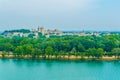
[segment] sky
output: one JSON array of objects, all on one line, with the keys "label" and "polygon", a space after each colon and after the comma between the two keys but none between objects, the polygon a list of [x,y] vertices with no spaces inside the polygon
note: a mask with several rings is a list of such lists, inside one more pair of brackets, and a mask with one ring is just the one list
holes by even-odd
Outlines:
[{"label": "sky", "polygon": [[76,31],[83,30],[87,30],[106,31],[120,31],[120,0],[0,0],[0,31],[7,30],[15,29],[19,29],[23,28],[28,29],[37,28],[38,26],[42,26],[47,29],[51,29],[70,30],[78,30]]}]

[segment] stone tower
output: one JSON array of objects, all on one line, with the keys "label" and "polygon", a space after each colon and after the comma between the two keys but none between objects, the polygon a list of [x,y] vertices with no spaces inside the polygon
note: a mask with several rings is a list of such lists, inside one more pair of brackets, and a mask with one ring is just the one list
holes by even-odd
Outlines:
[{"label": "stone tower", "polygon": [[38,27],[38,32],[41,32],[43,36],[45,33],[44,27]]}]

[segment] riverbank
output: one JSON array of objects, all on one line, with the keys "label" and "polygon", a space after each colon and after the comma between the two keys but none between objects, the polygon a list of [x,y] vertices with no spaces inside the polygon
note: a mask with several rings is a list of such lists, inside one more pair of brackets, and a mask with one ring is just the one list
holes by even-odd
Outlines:
[{"label": "riverbank", "polygon": [[13,55],[6,55],[2,56],[0,53],[0,58],[13,59],[44,59],[57,60],[102,60],[111,61],[116,60],[120,60],[120,59],[116,58],[114,57],[116,56],[110,56],[112,57],[108,56],[104,56],[101,58],[97,58],[89,57],[89,58],[86,56],[83,57],[79,56],[73,56],[75,55],[69,56],[57,56],[57,57],[53,55],[54,56],[48,56],[42,57],[44,56],[40,56],[33,58],[33,57],[29,55],[21,56],[17,56],[17,57]]}]

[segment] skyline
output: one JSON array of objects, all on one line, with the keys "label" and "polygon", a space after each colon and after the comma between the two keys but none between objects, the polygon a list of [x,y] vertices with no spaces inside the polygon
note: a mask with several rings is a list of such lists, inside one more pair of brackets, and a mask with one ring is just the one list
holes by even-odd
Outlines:
[{"label": "skyline", "polygon": [[12,0],[0,0],[0,14],[1,12],[0,19],[0,31],[12,29],[20,29],[24,28],[27,29],[36,28],[39,26],[43,26],[48,29],[54,29],[56,28],[62,30],[86,30],[105,31],[120,31],[120,22],[119,24],[120,18],[120,13],[119,9],[120,5],[119,6],[120,1],[118,0],[113,1],[113,0],[72,0],[43,0],[45,1],[39,0],[22,0],[18,1]]}]

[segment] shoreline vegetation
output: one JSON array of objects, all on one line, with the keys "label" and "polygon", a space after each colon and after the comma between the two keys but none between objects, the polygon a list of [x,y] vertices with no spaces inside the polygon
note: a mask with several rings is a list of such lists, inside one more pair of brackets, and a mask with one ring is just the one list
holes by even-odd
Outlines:
[{"label": "shoreline vegetation", "polygon": [[10,56],[6,55],[3,57],[1,56],[3,55],[0,55],[0,59],[32,59],[45,60],[66,60],[64,61],[69,60],[73,61],[84,60],[98,60],[111,61],[120,60],[119,58],[116,58],[113,56],[110,57],[106,56],[103,57],[98,59],[99,58],[95,58],[89,57],[91,58],[86,57],[82,58],[79,56],[78,57],[74,56],[69,56],[71,57],[65,56],[66,57],[61,56],[60,58],[56,58],[55,56],[51,56],[49,59],[46,55],[46,58],[44,58],[40,56],[36,58],[32,58],[31,56],[26,56],[16,57],[13,55],[8,55]]},{"label": "shoreline vegetation", "polygon": [[98,60],[111,61],[120,60],[120,58],[118,58],[114,56],[104,56],[99,58],[90,56],[91,57],[84,56],[84,57],[72,55],[71,56],[63,55],[58,56],[54,55],[51,55],[47,56],[49,55],[44,56],[40,55],[42,56],[37,56],[33,57],[30,55],[18,56],[10,54],[9,56],[8,54],[4,55],[0,54],[0,59],[32,59],[45,60],[70,60],[74,61],[83,60]]},{"label": "shoreline vegetation", "polygon": [[31,59],[40,59],[57,60],[120,60],[120,34],[110,34],[112,35],[108,35],[94,36],[96,35],[90,36],[86,36],[66,35],[61,37],[57,37],[53,36],[49,38],[39,37],[41,38],[35,38],[23,37],[15,36],[11,38],[6,38],[0,37],[0,58],[6,58]]}]

